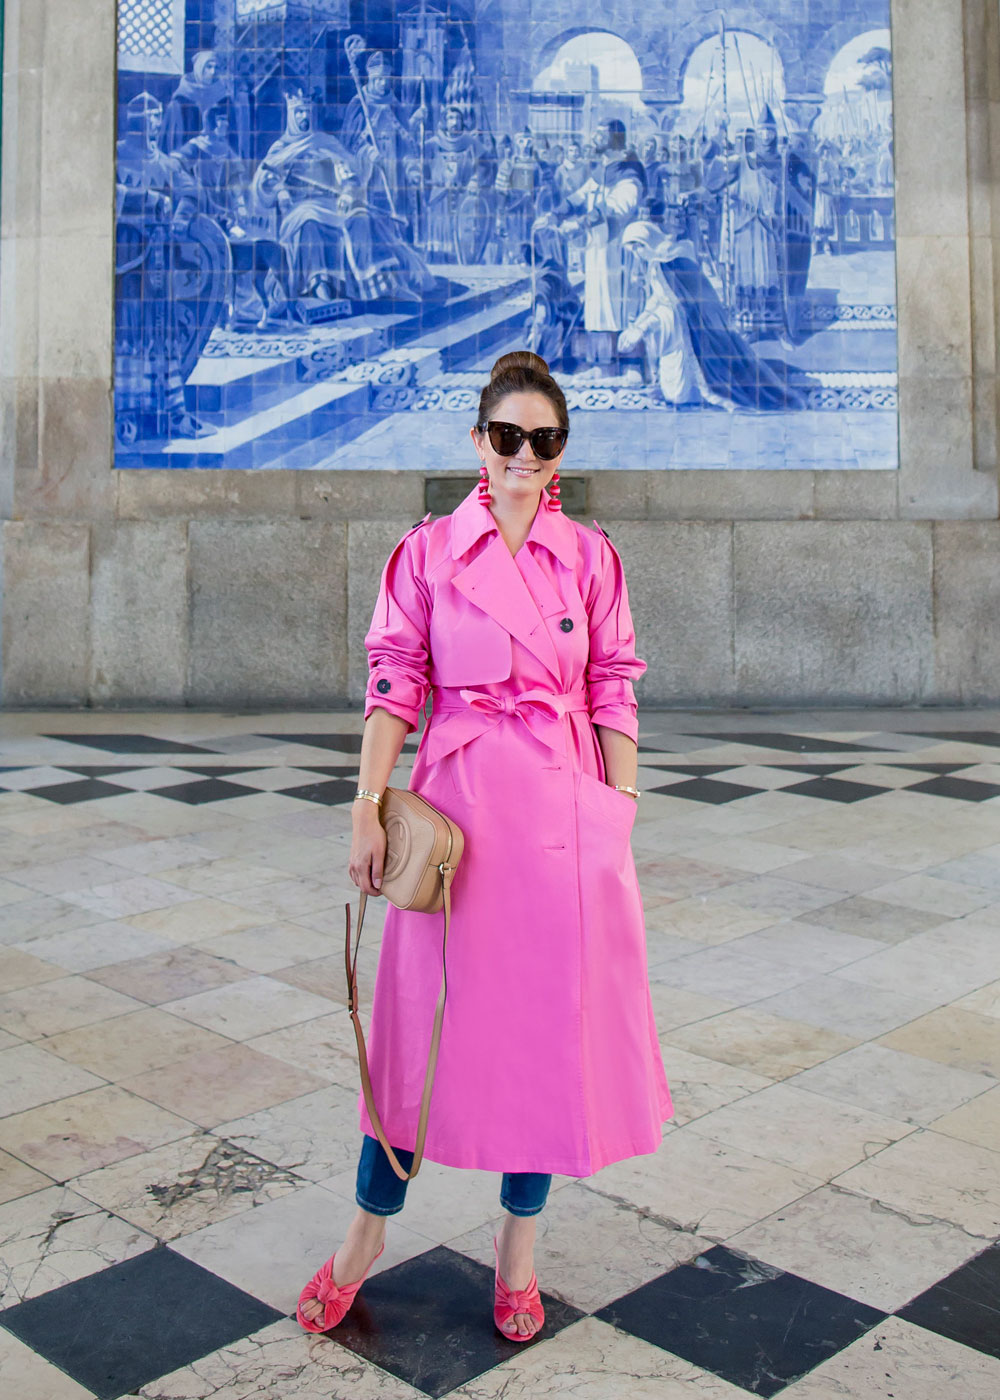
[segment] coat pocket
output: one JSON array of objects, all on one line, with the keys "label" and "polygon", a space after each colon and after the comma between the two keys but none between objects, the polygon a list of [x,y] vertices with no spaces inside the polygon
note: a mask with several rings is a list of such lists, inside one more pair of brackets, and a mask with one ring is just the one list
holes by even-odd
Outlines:
[{"label": "coat pocket", "polygon": [[627,794],[618,792],[611,786],[581,770],[578,776],[577,794],[581,805],[601,818],[619,833],[630,834],[636,818],[637,801]]},{"label": "coat pocket", "polygon": [[493,619],[470,609],[453,609],[441,607],[432,612],[430,631],[430,649],[433,679],[436,684],[447,687],[477,686],[506,680],[510,677],[512,665],[511,635]]}]

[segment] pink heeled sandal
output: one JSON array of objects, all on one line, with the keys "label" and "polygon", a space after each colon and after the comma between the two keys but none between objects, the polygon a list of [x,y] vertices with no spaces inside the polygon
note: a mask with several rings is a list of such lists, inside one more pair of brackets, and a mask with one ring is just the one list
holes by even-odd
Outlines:
[{"label": "pink heeled sandal", "polygon": [[[338,1285],[333,1281],[334,1255],[324,1264],[302,1290],[296,1312],[297,1321],[305,1330],[316,1333],[322,1333],[338,1325],[348,1311],[368,1273],[385,1248],[384,1242],[361,1279],[353,1283]],[[312,1322],[306,1319],[302,1311],[303,1304],[315,1298],[324,1305],[324,1313]]]},{"label": "pink heeled sandal", "polygon": [[[537,1335],[543,1324],[545,1315],[539,1292],[536,1275],[533,1271],[527,1287],[521,1290],[510,1289],[500,1276],[497,1237],[493,1240],[496,1258],[494,1316],[495,1325],[506,1339],[518,1342],[527,1342]],[[525,1334],[508,1331],[507,1326],[517,1313],[529,1313],[537,1324],[536,1332]]]}]

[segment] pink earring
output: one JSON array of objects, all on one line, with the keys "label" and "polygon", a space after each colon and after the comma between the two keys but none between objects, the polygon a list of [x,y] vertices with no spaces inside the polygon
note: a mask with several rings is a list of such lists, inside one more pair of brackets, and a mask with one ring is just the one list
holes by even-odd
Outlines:
[{"label": "pink earring", "polygon": [[491,494],[489,476],[485,461],[481,461],[480,472],[480,479],[478,485],[478,499],[483,505],[488,505],[492,499]]},{"label": "pink earring", "polygon": [[551,479],[548,487],[549,497],[547,504],[548,509],[554,511],[558,511],[562,509],[560,494],[560,478],[557,470]]}]

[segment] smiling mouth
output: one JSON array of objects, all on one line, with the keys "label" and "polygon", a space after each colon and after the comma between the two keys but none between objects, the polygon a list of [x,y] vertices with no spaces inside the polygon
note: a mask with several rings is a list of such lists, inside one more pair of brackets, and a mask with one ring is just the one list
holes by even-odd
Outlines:
[{"label": "smiling mouth", "polygon": [[508,465],[505,470],[517,476],[526,478],[535,474],[542,469],[538,468],[533,469],[510,465]]}]

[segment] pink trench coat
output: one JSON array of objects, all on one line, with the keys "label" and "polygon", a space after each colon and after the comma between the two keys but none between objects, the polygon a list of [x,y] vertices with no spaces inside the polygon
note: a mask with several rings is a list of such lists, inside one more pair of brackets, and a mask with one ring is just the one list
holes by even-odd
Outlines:
[{"label": "pink trench coat", "polygon": [[[415,726],[429,692],[434,706],[415,759],[410,787],[456,820],[465,833],[465,851],[453,885],[453,913],[448,948],[448,993],[425,1149],[427,1159],[457,1167],[588,1176],[610,1162],[655,1151],[673,1109],[657,1039],[648,983],[643,913],[630,841],[636,803],[607,785],[594,724],[638,734],[632,679],[641,674],[620,559],[606,537],[540,505],[522,550],[512,557],[490,513],[473,492],[449,517],[423,521],[404,537],[387,562],[367,644],[371,664],[365,714],[381,706]],[[392,1145],[413,1149],[433,1015],[440,987],[442,915],[407,913],[388,907],[367,1038],[375,1100]],[[359,1093],[360,1128],[375,1135]]]}]

